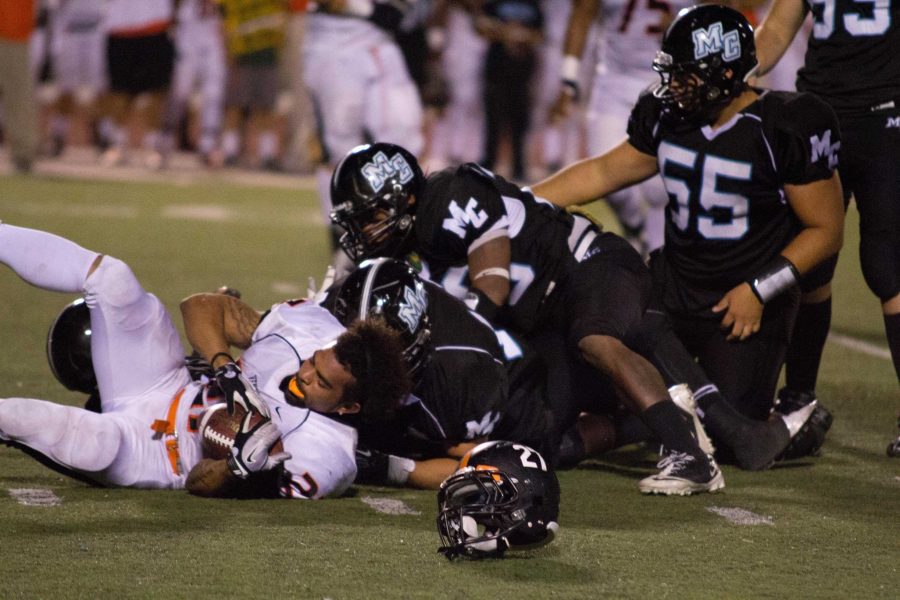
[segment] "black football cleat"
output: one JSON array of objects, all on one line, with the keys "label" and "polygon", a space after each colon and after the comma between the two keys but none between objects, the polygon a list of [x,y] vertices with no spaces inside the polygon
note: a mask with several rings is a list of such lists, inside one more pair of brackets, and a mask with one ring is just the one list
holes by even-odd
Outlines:
[{"label": "black football cleat", "polygon": [[783,388],[779,391],[775,411],[784,415],[795,412],[805,406],[814,405],[815,407],[810,417],[796,433],[792,435],[791,442],[777,460],[788,460],[810,456],[817,456],[833,423],[833,415],[817,401],[813,392],[799,392]]}]

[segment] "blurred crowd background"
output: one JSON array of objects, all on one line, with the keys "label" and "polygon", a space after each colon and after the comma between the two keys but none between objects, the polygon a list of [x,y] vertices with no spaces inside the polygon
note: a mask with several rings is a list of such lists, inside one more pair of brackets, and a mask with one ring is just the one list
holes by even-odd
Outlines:
[{"label": "blurred crowd background", "polygon": [[[602,63],[601,38],[617,35],[615,28],[594,24],[580,64],[565,66],[563,47],[572,3],[568,0],[393,0],[397,15],[366,15],[366,1],[332,0],[315,3],[304,0],[1,0],[0,5],[0,130],[14,169],[26,173],[43,157],[61,157],[72,147],[93,147],[102,166],[137,165],[166,170],[173,152],[190,152],[204,168],[236,167],[308,174],[321,170],[324,180],[337,160],[355,144],[374,138],[404,144],[432,169],[474,160],[524,184],[586,155],[584,127],[592,78]],[[763,85],[790,90],[802,55],[794,52]],[[414,84],[415,99],[403,94],[407,82]],[[744,11],[761,15],[766,7],[750,5]],[[403,60],[393,60],[393,45],[400,51]],[[648,83],[656,76],[646,64]],[[647,44],[657,45],[659,40],[647,35]]]}]

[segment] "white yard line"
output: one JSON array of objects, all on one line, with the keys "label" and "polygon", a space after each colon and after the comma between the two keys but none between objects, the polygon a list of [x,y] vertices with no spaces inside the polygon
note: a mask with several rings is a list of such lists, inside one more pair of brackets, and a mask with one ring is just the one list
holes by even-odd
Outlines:
[{"label": "white yard line", "polygon": [[[106,167],[100,165],[94,150],[87,147],[74,147],[66,150],[62,157],[40,159],[34,163],[33,173],[39,176],[46,175],[76,179],[96,179],[189,185],[207,182],[221,182],[254,187],[267,187],[298,190],[315,191],[315,176],[267,172],[248,169],[228,168],[213,171],[202,167],[195,155],[188,153],[175,153],[170,160],[170,167],[162,170],[152,170],[141,165],[143,153],[139,151],[132,152],[132,161],[128,166]],[[7,174],[11,172],[5,149],[0,151],[0,174]]]},{"label": "white yard line", "polygon": [[378,497],[364,496],[360,498],[362,502],[369,506],[379,513],[394,515],[420,515],[421,512],[411,508],[405,503],[397,499]]},{"label": "white yard line", "polygon": [[707,510],[724,518],[733,524],[746,526],[749,525],[774,525],[772,517],[757,514],[745,509],[737,507],[725,507],[709,506]]},{"label": "white yard line", "polygon": [[886,360],[891,360],[890,349],[857,338],[834,332],[829,332],[828,341],[860,353]]},{"label": "white yard line", "polygon": [[57,496],[52,490],[35,488],[9,488],[9,493],[19,504],[27,506],[57,506],[62,503],[62,499]]}]

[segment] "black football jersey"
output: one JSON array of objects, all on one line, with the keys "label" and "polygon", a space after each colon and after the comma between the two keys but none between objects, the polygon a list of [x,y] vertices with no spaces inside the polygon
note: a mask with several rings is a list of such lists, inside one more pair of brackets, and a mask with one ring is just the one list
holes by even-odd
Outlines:
[{"label": "black football jersey", "polygon": [[854,0],[805,1],[813,15],[813,29],[810,35],[804,65],[798,72],[797,86],[799,90],[812,92],[824,99],[840,114],[867,112],[871,107],[894,100],[900,102],[900,1],[862,2]]},{"label": "black football jersey", "polygon": [[536,199],[531,193],[477,165],[471,163],[455,168],[449,168],[429,176],[416,215],[415,230],[417,250],[423,263],[422,275],[441,285],[454,296],[463,298],[470,286],[467,262],[469,253],[485,243],[502,236],[510,237],[511,249],[509,311],[510,327],[527,334],[535,328],[543,316],[542,311],[545,300],[556,284],[574,264],[569,238],[573,231],[574,217],[546,201]]},{"label": "black football jersey", "polygon": [[659,121],[660,103],[652,94],[642,95],[631,114],[628,129],[630,143],[644,153],[655,155],[669,196],[666,214],[664,257],[678,284],[698,290],[715,291],[701,302],[715,302],[719,292],[725,292],[757,273],[773,260],[797,233],[799,225],[784,196],[784,184],[803,184],[831,177],[837,164],[840,141],[836,118],[829,106],[813,95],[783,92],[761,92],[761,97],[716,131],[707,126],[689,131],[674,131]]}]

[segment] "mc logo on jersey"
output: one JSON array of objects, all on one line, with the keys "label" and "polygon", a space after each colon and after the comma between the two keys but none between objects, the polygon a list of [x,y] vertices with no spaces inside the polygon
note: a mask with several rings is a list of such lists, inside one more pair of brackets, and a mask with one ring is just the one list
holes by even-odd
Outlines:
[{"label": "mc logo on jersey", "polygon": [[443,220],[442,224],[444,229],[455,234],[462,239],[465,238],[465,232],[467,225],[471,225],[477,228],[481,227],[489,217],[484,210],[479,210],[477,202],[475,198],[470,197],[464,211],[454,199],[448,207],[451,216]]},{"label": "mc logo on jersey", "polygon": [[832,132],[829,128],[822,136],[814,135],[810,137],[811,153],[810,162],[814,163],[823,157],[827,157],[827,164],[830,169],[834,169],[838,163],[838,153],[841,145],[840,140],[832,144],[831,141]]},{"label": "mc logo on jersey", "polygon": [[395,177],[399,177],[400,183],[406,183],[413,179],[414,175],[413,170],[402,155],[396,154],[389,159],[383,152],[378,152],[373,156],[373,161],[365,164],[361,170],[363,175],[369,183],[373,191],[377,193],[383,188],[386,181],[391,178]]},{"label": "mc logo on jersey", "polygon": [[418,325],[421,320],[426,308],[426,295],[424,287],[404,287],[404,298],[399,305],[398,315],[411,333],[415,333]]},{"label": "mc logo on jersey", "polygon": [[725,61],[729,62],[740,58],[741,54],[740,36],[736,29],[723,34],[723,26],[721,22],[710,24],[709,29],[701,28],[697,29],[692,32],[694,47],[694,59],[701,59],[711,54],[720,53]]}]

